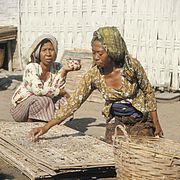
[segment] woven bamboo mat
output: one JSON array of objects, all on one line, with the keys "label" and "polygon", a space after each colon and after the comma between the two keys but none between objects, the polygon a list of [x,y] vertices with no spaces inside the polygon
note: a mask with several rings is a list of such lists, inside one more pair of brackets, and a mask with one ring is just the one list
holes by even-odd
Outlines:
[{"label": "woven bamboo mat", "polygon": [[42,123],[27,123],[5,122],[0,122],[0,157],[2,158],[13,166],[19,169],[23,173],[31,179],[42,178],[47,178],[52,177],[58,174],[77,171],[81,172],[82,171],[93,168],[113,167],[114,163],[113,150],[111,146],[101,141],[90,136],[85,135],[77,131],[67,127],[63,125],[53,127],[49,132],[41,137],[39,141],[35,143],[30,141],[28,137],[28,133],[33,127],[37,127],[43,125]]}]

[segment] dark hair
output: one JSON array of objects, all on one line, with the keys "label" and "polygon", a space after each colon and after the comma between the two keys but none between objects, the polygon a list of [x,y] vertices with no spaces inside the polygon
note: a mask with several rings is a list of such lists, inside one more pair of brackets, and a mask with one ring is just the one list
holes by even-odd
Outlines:
[{"label": "dark hair", "polygon": [[40,61],[40,54],[42,46],[46,43],[50,42],[52,45],[52,42],[48,39],[47,38],[43,39],[38,45],[37,48],[40,46],[38,57],[37,59],[39,60],[37,62],[39,65]]},{"label": "dark hair", "polygon": [[44,38],[46,39],[44,39],[39,43],[40,47],[40,52],[42,47],[45,43],[51,42],[50,43],[52,44],[52,42],[48,39]]}]

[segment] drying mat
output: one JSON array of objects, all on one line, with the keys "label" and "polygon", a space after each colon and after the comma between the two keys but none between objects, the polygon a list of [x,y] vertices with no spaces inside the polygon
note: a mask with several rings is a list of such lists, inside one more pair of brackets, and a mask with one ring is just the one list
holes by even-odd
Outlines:
[{"label": "drying mat", "polygon": [[69,172],[81,172],[98,168],[110,168],[114,167],[114,163],[113,152],[112,146],[90,136],[81,133],[77,131],[67,127],[63,125],[56,126],[50,129],[49,132],[41,137],[39,141],[35,143],[30,141],[27,136],[29,131],[34,127],[42,126],[44,123],[27,123],[5,122],[0,122],[0,154],[1,158],[20,170],[23,173],[31,179],[46,178],[52,177],[61,174]]}]

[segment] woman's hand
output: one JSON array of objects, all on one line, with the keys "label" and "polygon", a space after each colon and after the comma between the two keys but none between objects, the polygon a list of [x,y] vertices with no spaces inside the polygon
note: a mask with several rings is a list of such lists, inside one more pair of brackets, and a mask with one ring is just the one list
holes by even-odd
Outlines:
[{"label": "woman's hand", "polygon": [[155,127],[155,131],[154,135],[158,137],[163,137],[163,131],[160,124],[157,113],[157,111],[151,111],[150,114]]},{"label": "woman's hand", "polygon": [[63,67],[64,69],[67,73],[71,71],[76,71],[81,69],[81,66],[80,59],[68,59],[66,63]]},{"label": "woman's hand", "polygon": [[65,65],[63,65],[62,72],[61,71],[61,76],[62,78],[66,77],[68,72],[73,71],[77,71],[81,69],[81,66],[80,59],[76,59],[74,60],[70,59],[68,60],[67,60]]},{"label": "woman's hand", "polygon": [[47,124],[42,127],[33,128],[29,133],[29,138],[30,136],[31,141],[35,142],[36,141],[40,138],[39,137],[48,132],[49,129],[55,125],[60,123],[60,121],[56,119],[51,119],[53,120],[50,120]]},{"label": "woman's hand", "polygon": [[158,137],[163,137],[163,131],[158,121],[156,124],[155,122],[155,131],[154,135]]},{"label": "woman's hand", "polygon": [[47,132],[49,130],[47,129],[43,126],[44,127],[40,127],[34,128],[29,132],[29,134],[31,141],[36,142],[39,138],[41,136]]}]

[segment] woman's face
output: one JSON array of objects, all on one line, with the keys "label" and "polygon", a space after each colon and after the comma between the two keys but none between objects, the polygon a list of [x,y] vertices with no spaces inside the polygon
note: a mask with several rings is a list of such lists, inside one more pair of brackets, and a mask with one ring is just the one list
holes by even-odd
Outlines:
[{"label": "woman's face", "polygon": [[92,49],[93,59],[94,61],[97,66],[102,68],[111,66],[112,64],[111,60],[108,55],[106,51],[99,41],[95,40],[97,41],[94,41],[92,45]]},{"label": "woman's face", "polygon": [[56,54],[53,46],[51,42],[46,42],[48,43],[44,43],[41,48],[40,53],[40,59],[41,63],[42,63],[47,66],[51,64],[55,61]]}]

